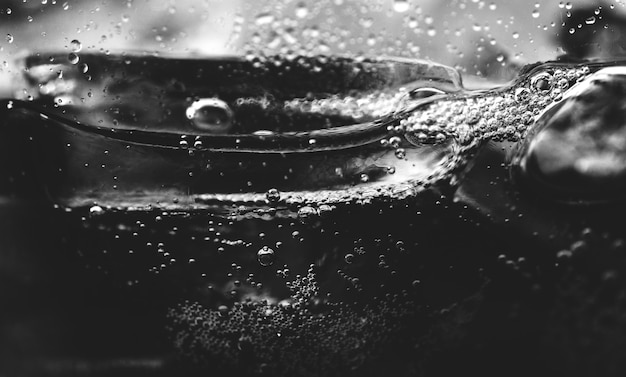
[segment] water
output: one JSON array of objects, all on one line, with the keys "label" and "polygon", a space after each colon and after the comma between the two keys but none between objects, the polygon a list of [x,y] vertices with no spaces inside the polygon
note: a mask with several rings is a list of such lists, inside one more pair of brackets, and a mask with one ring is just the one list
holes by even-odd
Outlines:
[{"label": "water", "polygon": [[[21,319],[17,308],[10,320],[41,345],[33,348],[22,334],[11,334],[3,345],[23,341],[26,352],[7,361],[14,371],[38,374],[149,374],[223,372],[238,375],[403,375],[452,374],[470,368],[488,375],[535,373],[537,368],[575,373],[588,369],[607,376],[622,370],[621,362],[602,349],[622,350],[624,287],[620,273],[624,258],[623,229],[613,219],[623,212],[621,107],[623,72],[620,62],[550,63],[527,66],[512,83],[491,90],[467,91],[456,70],[430,62],[392,59],[356,60],[332,57],[225,58],[204,60],[134,55],[102,55],[74,52],[87,72],[65,55],[35,55],[26,59],[28,92],[2,104],[2,191],[28,198],[42,218],[32,226],[43,230],[43,239],[33,239],[29,254],[38,270],[33,281],[15,283],[33,299],[25,305],[17,295],[7,298],[17,306],[43,305],[44,318]],[[47,323],[68,336],[37,331]],[[16,228],[28,226],[16,207]],[[25,359],[38,361],[25,370]]]}]

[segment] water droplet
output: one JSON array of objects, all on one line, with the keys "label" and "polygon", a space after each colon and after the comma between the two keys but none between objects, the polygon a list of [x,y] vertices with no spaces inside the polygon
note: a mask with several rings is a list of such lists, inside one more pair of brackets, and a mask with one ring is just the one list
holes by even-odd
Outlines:
[{"label": "water droplet", "polygon": [[80,60],[78,55],[77,54],[72,52],[68,54],[68,61],[72,64],[76,65],[79,61]]},{"label": "water droplet", "polygon": [[532,17],[534,18],[538,18],[540,15],[540,13],[538,9],[534,9],[532,12]]},{"label": "water droplet", "polygon": [[519,33],[517,32],[513,32],[512,36],[514,39],[518,39],[519,37]]},{"label": "water droplet", "polygon": [[585,21],[585,22],[587,25],[591,25],[595,23],[596,21],[596,17],[594,16],[592,16],[588,18]]},{"label": "water droplet", "polygon": [[14,38],[12,34],[7,34],[6,37],[7,42],[9,43],[13,43],[14,39]]},{"label": "water droplet", "polygon": [[186,117],[191,120],[196,127],[203,131],[208,131],[212,133],[226,133],[231,127],[233,123],[234,114],[227,103],[217,98],[204,98],[206,99],[195,100],[186,110]]},{"label": "water droplet", "polygon": [[79,65],[79,71],[82,73],[87,73],[89,69],[88,65],[85,63]]},{"label": "water droplet", "polygon": [[274,263],[275,259],[275,255],[274,250],[273,250],[267,246],[263,246],[257,253],[257,259],[260,264],[261,265],[265,267],[270,266]]},{"label": "water droplet", "polygon": [[410,4],[408,0],[394,0],[393,5],[393,10],[399,13],[407,12],[410,8]]},{"label": "water droplet", "polygon": [[96,216],[101,214],[105,212],[104,211],[102,207],[96,205],[91,207],[90,206],[89,213],[92,216]]},{"label": "water droplet", "polygon": [[351,264],[354,260],[354,254],[349,253],[344,256],[345,263]]},{"label": "water droplet", "polygon": [[72,52],[77,53],[81,51],[82,49],[82,43],[78,40],[75,39],[70,42],[70,48]]}]

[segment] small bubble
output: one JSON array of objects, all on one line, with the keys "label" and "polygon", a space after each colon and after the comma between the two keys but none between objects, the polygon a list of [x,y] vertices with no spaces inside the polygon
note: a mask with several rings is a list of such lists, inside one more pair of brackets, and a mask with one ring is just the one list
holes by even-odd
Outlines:
[{"label": "small bubble", "polygon": [[557,81],[556,86],[558,89],[565,90],[569,88],[569,81],[565,78],[561,78],[561,79]]},{"label": "small bubble", "polygon": [[395,151],[395,156],[399,159],[404,159],[406,156],[406,152],[404,148],[397,148]]},{"label": "small bubble", "polygon": [[519,102],[523,102],[528,101],[528,100],[530,97],[530,91],[526,88],[517,88],[515,91],[515,100]]},{"label": "small bubble", "polygon": [[588,18],[585,21],[585,22],[587,25],[591,25],[595,23],[596,21],[596,17],[594,16],[592,16]]},{"label": "small bubble", "polygon": [[224,316],[228,314],[229,310],[229,308],[225,305],[221,305],[218,307],[218,311],[221,316]]},{"label": "small bubble", "polygon": [[312,219],[318,217],[319,213],[319,211],[315,208],[311,206],[302,206],[298,211],[298,217],[300,221],[304,224],[310,223]]},{"label": "small bubble", "polygon": [[353,262],[354,258],[354,254],[349,253],[344,256],[345,263],[351,264]]},{"label": "small bubble", "polygon": [[531,78],[530,85],[532,89],[540,92],[544,92],[548,91],[552,88],[553,76],[546,72],[544,72],[536,75]]},{"label": "small bubble", "polygon": [[89,210],[90,215],[94,216],[102,214],[104,211],[102,207],[95,205],[96,206],[92,206]]},{"label": "small bubble", "polygon": [[394,136],[389,139],[389,145],[390,145],[395,148],[398,148],[402,140],[401,138],[397,136]]},{"label": "small bubble", "polygon": [[89,68],[87,64],[85,63],[79,65],[79,69],[81,73],[87,73]]},{"label": "small bubble", "polygon": [[512,36],[514,39],[518,39],[519,37],[519,33],[517,32],[513,32]]},{"label": "small bubble", "polygon": [[260,26],[262,25],[266,25],[272,23],[274,20],[274,16],[270,13],[261,13],[256,16],[255,21],[256,25]]},{"label": "small bubble", "polygon": [[538,18],[540,15],[540,13],[538,9],[534,9],[532,12],[532,17],[534,18]]},{"label": "small bubble", "polygon": [[273,250],[267,246],[263,246],[257,253],[257,259],[260,264],[260,265],[265,267],[270,266],[274,263],[275,259],[275,255],[274,250]]},{"label": "small bubble", "polygon": [[6,37],[6,41],[9,43],[13,43],[14,39],[14,38],[12,34],[7,34]]},{"label": "small bubble", "polygon": [[298,18],[304,18],[308,15],[309,11],[305,3],[303,2],[301,2],[297,4],[296,8],[295,13]]},{"label": "small bubble", "polygon": [[402,13],[408,11],[410,8],[410,4],[408,0],[394,0],[393,5],[393,9],[395,12]]},{"label": "small bubble", "polygon": [[271,203],[275,203],[279,201],[280,199],[280,191],[274,188],[270,188],[266,193],[266,199]]}]

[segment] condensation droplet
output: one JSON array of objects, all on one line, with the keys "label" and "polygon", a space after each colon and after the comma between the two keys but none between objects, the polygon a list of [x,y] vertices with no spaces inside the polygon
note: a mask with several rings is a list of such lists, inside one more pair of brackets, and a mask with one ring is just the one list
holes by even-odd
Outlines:
[{"label": "condensation droplet", "polygon": [[72,64],[77,64],[79,61],[80,60],[78,55],[77,54],[72,52],[73,53],[68,54],[68,61]]},{"label": "condensation droplet", "polygon": [[70,48],[72,52],[77,53],[81,51],[82,49],[82,43],[78,40],[75,39],[70,42]]},{"label": "condensation droplet", "polygon": [[12,34],[7,34],[6,37],[7,42],[9,43],[13,43],[14,39],[14,38]]}]

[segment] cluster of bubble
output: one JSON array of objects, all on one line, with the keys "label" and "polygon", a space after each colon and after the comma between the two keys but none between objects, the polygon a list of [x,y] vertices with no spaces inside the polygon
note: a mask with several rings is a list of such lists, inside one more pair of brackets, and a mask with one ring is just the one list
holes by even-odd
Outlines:
[{"label": "cluster of bubble", "polygon": [[549,105],[561,100],[566,90],[589,75],[590,69],[586,66],[569,67],[547,66],[537,71],[533,71],[526,77],[522,77],[516,84],[506,88],[493,90],[488,92],[451,95],[441,100],[432,102],[413,110],[410,115],[400,121],[396,131],[404,133],[406,138],[413,144],[436,144],[452,140],[452,152],[433,175],[437,180],[454,182],[456,172],[463,168],[484,141],[518,141],[524,137],[532,124]]},{"label": "cluster of bubble", "polygon": [[305,276],[297,276],[289,285],[293,293],[290,299],[275,303],[260,301],[236,303],[230,308],[223,305],[215,309],[208,308],[197,302],[185,302],[169,310],[168,316],[170,320],[169,330],[182,359],[198,367],[241,372],[248,374],[266,374],[279,376],[294,375],[318,376],[327,375],[353,375],[377,360],[378,356],[390,346],[403,339],[402,323],[413,323],[413,319],[419,314],[419,306],[404,293],[389,296],[360,308],[341,302],[335,304],[321,299],[312,267]]},{"label": "cluster of bubble", "polygon": [[[401,91],[394,96],[395,103],[386,94],[379,97],[364,97],[360,100],[373,100],[364,108],[371,109],[380,106],[381,112],[388,112],[391,106],[395,106],[392,112],[399,122],[388,126],[388,138],[381,139],[381,146],[388,146],[396,149],[398,158],[404,158],[404,150],[398,140],[406,139],[416,146],[427,144],[432,145],[449,143],[449,153],[436,169],[424,179],[417,181],[412,180],[384,185],[361,185],[342,190],[324,190],[292,192],[282,192],[279,204],[299,208],[310,205],[366,204],[370,202],[400,199],[416,195],[426,187],[436,184],[455,184],[458,174],[467,164],[483,142],[488,140],[501,141],[517,141],[524,137],[536,119],[550,104],[560,101],[569,88],[589,75],[591,70],[585,65],[573,66],[548,64],[538,67],[523,76],[514,84],[505,88],[481,92],[458,92],[435,98],[431,101],[407,99],[407,91]],[[350,104],[342,109],[342,99],[329,98],[324,100],[301,100],[297,102],[303,111],[336,111],[350,113]],[[198,198],[199,202],[214,200],[225,202],[254,203],[261,204],[266,200],[263,194],[246,193],[242,194],[210,195]]]},{"label": "cluster of bubble", "polygon": [[529,78],[509,88],[483,93],[455,96],[429,104],[424,108],[417,109],[400,122],[401,129],[415,143],[439,143],[453,136],[460,144],[468,143],[477,138],[484,140],[488,139],[516,141],[523,137],[527,129],[546,106],[561,99],[564,92],[577,81],[587,76],[590,71],[587,66],[572,68],[550,69],[536,73]]},{"label": "cluster of bubble", "polygon": [[333,96],[310,100],[311,99],[297,98],[284,102],[284,109],[289,112],[312,113],[328,116],[340,116],[350,118],[356,121],[361,121],[374,119],[382,117],[392,113],[395,109],[398,103],[406,93],[402,90],[390,92],[376,92],[364,94],[361,96]]}]

